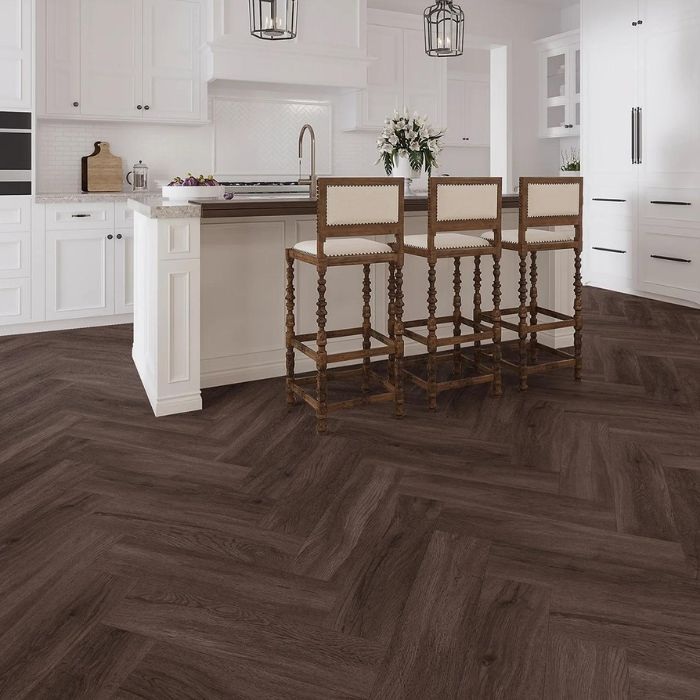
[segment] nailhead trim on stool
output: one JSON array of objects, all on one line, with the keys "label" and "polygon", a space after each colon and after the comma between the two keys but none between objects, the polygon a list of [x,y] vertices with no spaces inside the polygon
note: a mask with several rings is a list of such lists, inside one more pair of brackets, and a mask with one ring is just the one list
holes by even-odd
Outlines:
[{"label": "nailhead trim on stool", "polygon": [[[484,247],[484,241],[481,237],[457,233],[440,233],[435,235],[435,249],[469,248]],[[428,238],[427,234],[407,235],[404,240],[405,247],[419,248],[424,249],[428,249]]]},{"label": "nailhead trim on stool", "polygon": [[[536,229],[528,229],[526,233],[526,243],[545,243],[575,241],[575,231],[551,231]],[[519,240],[519,234],[517,230],[502,231],[502,242],[517,244]],[[482,238],[489,240],[493,240],[493,232],[482,233]]]},{"label": "nailhead trim on stool", "polygon": [[[334,257],[346,255],[367,255],[387,253],[392,253],[392,249],[389,245],[379,242],[362,238],[337,238],[325,241],[324,246],[324,254],[330,257]],[[317,240],[309,240],[297,243],[293,248],[298,251],[313,255],[317,255]]]}]

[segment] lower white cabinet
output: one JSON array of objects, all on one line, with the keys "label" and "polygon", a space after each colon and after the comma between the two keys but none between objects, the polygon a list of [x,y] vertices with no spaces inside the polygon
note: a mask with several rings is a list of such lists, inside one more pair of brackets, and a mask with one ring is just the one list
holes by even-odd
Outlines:
[{"label": "lower white cabinet", "polygon": [[124,229],[116,231],[115,240],[115,275],[114,279],[115,287],[114,310],[115,314],[132,314],[134,307],[134,229]]},{"label": "lower white cabinet", "polygon": [[28,322],[31,318],[31,300],[30,296],[31,282],[30,278],[23,278],[15,279],[10,278],[6,279],[0,279],[0,326],[3,326]]},{"label": "lower white cabinet", "polygon": [[75,319],[96,316],[114,315],[115,306],[114,291],[114,276],[115,235],[103,229],[69,231],[46,231],[46,320]]}]

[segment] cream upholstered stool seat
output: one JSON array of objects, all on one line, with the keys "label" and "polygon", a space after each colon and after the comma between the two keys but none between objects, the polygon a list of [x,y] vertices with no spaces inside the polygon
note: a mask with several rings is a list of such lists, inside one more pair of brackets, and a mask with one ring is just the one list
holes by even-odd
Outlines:
[{"label": "cream upholstered stool seat", "polygon": [[[575,233],[573,229],[569,231],[553,231],[537,229],[527,229],[525,236],[525,241],[527,244],[552,243],[571,241],[575,241]],[[502,232],[502,242],[505,244],[517,244],[519,240],[519,234],[518,230],[508,230]],[[486,232],[481,236],[488,240],[493,240],[493,232]]]},{"label": "cream upholstered stool seat", "polygon": [[[518,333],[518,354],[516,362],[503,358],[503,364],[518,371],[521,391],[527,389],[529,375],[551,369],[573,367],[576,381],[582,377],[582,290],[581,271],[583,178],[571,178],[520,178],[520,206],[518,231],[503,231],[502,248],[518,252],[520,259],[519,307],[497,310],[496,314],[484,311],[483,318],[487,321],[500,320],[501,326]],[[575,262],[573,283],[575,294],[573,316],[538,305],[537,276],[537,255],[539,251],[573,250]],[[574,354],[543,346],[537,339],[537,333],[563,328],[574,328]],[[538,362],[538,350],[553,354],[557,360]],[[527,259],[530,254],[530,292],[528,301]],[[502,319],[512,315],[518,315],[518,324]],[[565,227],[565,229],[552,231],[542,227]],[[550,317],[552,321],[537,321],[540,316]],[[488,234],[483,235],[490,240]]]},{"label": "cream upholstered stool seat", "polygon": [[[392,248],[387,244],[363,238],[336,238],[324,242],[323,254],[329,257],[384,254],[392,254]],[[293,246],[294,250],[308,254],[313,256],[317,256],[317,240],[309,240],[300,242]]]},{"label": "cream upholstered stool seat", "polygon": [[[404,411],[403,382],[403,297],[402,286],[403,276],[404,190],[403,181],[384,178],[350,178],[340,179],[320,178],[318,184],[317,239],[309,241],[303,241],[286,250],[287,274],[286,303],[286,388],[288,405],[294,405],[297,397],[312,407],[316,413],[318,432],[325,432],[329,412],[343,408],[389,400],[395,401],[395,414],[400,417]],[[330,266],[362,265],[364,271],[362,290],[363,303],[361,320],[355,328],[327,330],[326,273]],[[316,333],[300,334],[295,333],[295,297],[294,274],[296,261],[314,266],[318,275],[317,328]],[[372,328],[370,269],[374,263],[387,263],[390,269],[389,298],[387,317],[388,336]],[[335,375],[327,368],[334,363],[354,361],[362,361],[360,369],[343,369],[335,372],[345,377],[355,374],[362,376],[361,397],[329,404],[327,393],[328,379]],[[328,353],[328,340],[357,336],[362,339],[361,349],[334,353]],[[295,352],[300,352],[316,363],[315,377],[295,377]],[[389,357],[389,376],[385,377],[372,370],[371,357]],[[373,240],[366,236],[394,236],[391,245]],[[370,393],[372,382],[380,387],[379,393]],[[316,391],[306,389],[310,383]]]},{"label": "cream upholstered stool seat", "polygon": [[[434,245],[437,250],[472,248],[476,248],[483,247],[483,239],[479,236],[460,234],[462,233],[437,233],[434,238]],[[405,236],[404,242],[405,248],[418,248],[427,250],[429,246],[429,238],[427,234],[418,234],[414,235]]]},{"label": "cream upholstered stool seat", "polygon": [[[428,317],[404,322],[404,335],[427,348],[427,370],[425,379],[407,368],[406,375],[415,384],[427,391],[429,409],[435,410],[438,392],[481,383],[493,383],[494,394],[501,395],[500,352],[500,328],[497,309],[500,303],[500,270],[501,194],[502,182],[500,178],[429,178],[429,210],[427,234],[406,236],[404,253],[428,259]],[[452,316],[437,317],[436,262],[443,258],[454,258]],[[484,254],[492,256],[494,263],[493,297],[495,324],[481,325],[481,258]],[[460,262],[463,257],[472,257],[474,261],[474,313],[471,319],[462,315]],[[437,361],[442,358],[453,359],[453,376],[451,380],[437,381]],[[489,367],[484,364],[481,349],[482,342],[493,343],[492,362]],[[451,324],[453,328],[448,337],[438,337],[437,328],[443,324]],[[485,229],[491,230],[493,237],[491,241],[481,238],[481,232]],[[472,376],[464,376],[465,363],[473,369]],[[469,354],[462,346],[473,342],[473,353]],[[427,327],[427,333],[420,333],[415,329]],[[462,333],[462,326],[467,326],[470,332]]]}]

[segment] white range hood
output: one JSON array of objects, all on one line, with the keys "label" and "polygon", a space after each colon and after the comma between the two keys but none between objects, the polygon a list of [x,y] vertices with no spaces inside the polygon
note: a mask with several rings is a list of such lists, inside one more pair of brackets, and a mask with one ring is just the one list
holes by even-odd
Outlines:
[{"label": "white range hood", "polygon": [[205,50],[206,77],[210,82],[223,80],[346,88],[365,88],[367,84],[367,68],[373,60],[367,56],[366,34],[367,12],[367,0],[304,0],[299,9],[297,38],[292,40],[268,41],[251,36],[250,31],[248,3],[240,0],[215,0],[210,37]]}]

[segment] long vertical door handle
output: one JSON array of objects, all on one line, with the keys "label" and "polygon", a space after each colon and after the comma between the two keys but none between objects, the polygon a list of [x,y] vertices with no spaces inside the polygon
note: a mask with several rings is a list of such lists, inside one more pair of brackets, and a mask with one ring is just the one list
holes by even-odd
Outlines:
[{"label": "long vertical door handle", "polygon": [[637,108],[637,164],[642,164],[642,145],[643,147],[642,138],[642,107]]},{"label": "long vertical door handle", "polygon": [[631,156],[632,164],[636,164],[636,124],[636,108],[632,108],[631,113]]}]

